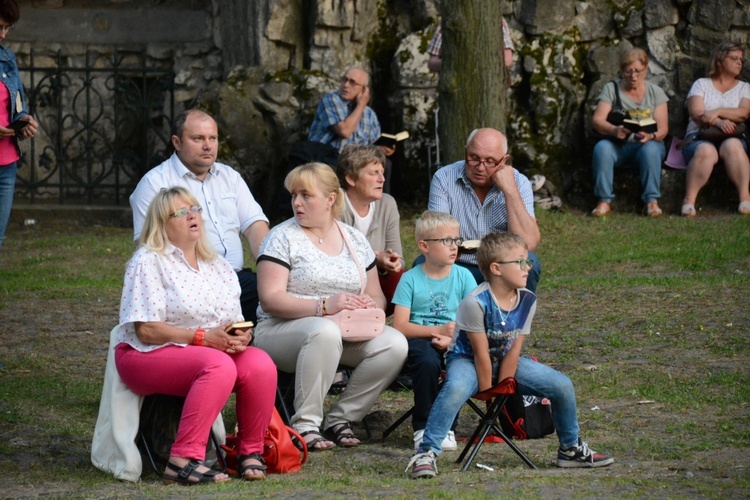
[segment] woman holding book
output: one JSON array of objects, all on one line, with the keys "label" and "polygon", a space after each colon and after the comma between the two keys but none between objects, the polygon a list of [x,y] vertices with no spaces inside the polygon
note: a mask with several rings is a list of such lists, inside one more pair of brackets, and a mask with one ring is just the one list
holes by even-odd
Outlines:
[{"label": "woman holding book", "polygon": [[337,171],[340,184],[345,189],[344,204],[340,217],[341,221],[354,227],[365,235],[376,256],[376,264],[381,287],[388,306],[385,310],[389,316],[393,312],[392,297],[405,268],[400,237],[400,218],[395,198],[383,192],[385,156],[381,149],[376,146],[348,145],[342,149],[337,162]]},{"label": "woman holding book", "polygon": [[15,54],[4,45],[5,39],[15,24],[20,18],[20,9],[16,0],[0,0],[0,83],[0,149],[0,248],[2,244],[12,208],[18,163],[20,157],[19,140],[32,138],[36,135],[39,125],[28,112],[27,102]]},{"label": "woman holding book", "polygon": [[[648,56],[644,50],[635,48],[623,53],[620,59],[621,80],[607,83],[601,91],[592,119],[592,130],[604,137],[595,144],[593,153],[594,191],[599,202],[592,212],[594,217],[603,217],[611,212],[611,202],[614,197],[613,186],[613,169],[628,165],[638,166],[640,172],[642,195],[646,216],[653,217],[663,215],[658,203],[660,196],[661,163],[667,154],[663,141],[668,132],[668,97],[660,87],[646,81],[648,66]],[[609,115],[619,101],[625,113],[625,121],[616,120]]]},{"label": "woman holding book", "polygon": [[[690,118],[685,139],[687,146],[682,150],[687,166],[686,190],[681,211],[682,216],[691,217],[696,215],[695,202],[700,189],[706,184],[716,164],[722,159],[729,178],[737,188],[739,200],[738,213],[750,216],[750,161],[747,154],[747,138],[732,137],[738,125],[750,117],[750,84],[739,80],[743,65],[744,51],[741,45],[734,43],[722,43],[714,49],[708,71],[707,77],[698,79],[692,86],[687,99],[687,106]],[[718,127],[728,137],[717,144],[703,140],[696,140],[701,127]]]}]

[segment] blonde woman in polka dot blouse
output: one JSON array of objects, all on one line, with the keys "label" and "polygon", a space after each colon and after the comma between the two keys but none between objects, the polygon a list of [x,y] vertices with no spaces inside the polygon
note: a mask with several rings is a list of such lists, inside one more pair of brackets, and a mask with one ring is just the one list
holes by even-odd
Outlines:
[{"label": "blonde woman in polka dot blouse", "polygon": [[217,473],[198,463],[203,460],[211,426],[232,392],[236,393],[239,439],[238,448],[240,477],[249,480],[265,478],[265,467],[262,460],[263,438],[273,410],[276,386],[276,367],[265,351],[249,346],[252,336],[251,328],[236,330],[234,336],[224,332],[227,326],[243,320],[239,301],[240,289],[237,276],[232,267],[212,249],[204,234],[200,207],[196,198],[185,188],[173,187],[159,191],[150,205],[139,241],[140,247],[131,258],[125,273],[115,360],[119,375],[129,389],[139,395],[163,394],[186,397],[177,434],[164,475],[166,481],[194,484],[228,481],[227,474]]}]

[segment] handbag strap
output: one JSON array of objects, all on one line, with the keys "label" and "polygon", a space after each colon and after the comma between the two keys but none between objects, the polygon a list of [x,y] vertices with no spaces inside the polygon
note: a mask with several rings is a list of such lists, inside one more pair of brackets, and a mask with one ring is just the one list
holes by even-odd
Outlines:
[{"label": "handbag strap", "polygon": [[616,107],[620,109],[623,109],[621,101],[619,87],[618,83],[614,80],[612,80],[612,82],[615,88],[616,103]]},{"label": "handbag strap", "polygon": [[364,293],[365,287],[365,274],[363,270],[357,255],[351,244],[350,240],[348,236],[344,230],[341,223],[338,220],[334,219],[347,247],[356,265],[360,275],[360,279],[361,285],[360,295]]}]

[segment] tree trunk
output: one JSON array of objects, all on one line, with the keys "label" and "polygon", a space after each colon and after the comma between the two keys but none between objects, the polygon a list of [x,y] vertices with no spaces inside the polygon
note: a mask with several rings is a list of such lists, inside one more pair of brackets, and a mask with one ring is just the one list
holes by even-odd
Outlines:
[{"label": "tree trunk", "polygon": [[508,79],[503,59],[502,13],[500,0],[440,0],[443,38],[442,45],[442,64],[439,80],[439,135],[442,160],[444,165],[464,158],[465,141],[472,130],[483,127],[489,127],[505,131],[505,98]]}]

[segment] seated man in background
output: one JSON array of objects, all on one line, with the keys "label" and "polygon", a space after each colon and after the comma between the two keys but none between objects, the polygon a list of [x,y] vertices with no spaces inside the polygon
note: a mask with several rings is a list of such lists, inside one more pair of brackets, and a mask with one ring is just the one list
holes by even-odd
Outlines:
[{"label": "seated man in background", "polygon": [[[340,150],[347,144],[368,145],[373,145],[381,133],[381,127],[376,114],[368,105],[370,98],[369,75],[363,68],[353,67],[348,70],[342,78],[339,90],[325,95],[318,104],[307,140],[328,144]],[[384,192],[390,193],[391,162],[387,159],[385,167],[385,177]],[[396,147],[379,146],[388,158],[395,153]]]},{"label": "seated man in background", "polygon": [[244,257],[240,233],[247,239],[252,255],[256,256],[261,242],[269,230],[268,220],[240,174],[230,166],[216,162],[218,150],[218,129],[215,120],[205,112],[198,110],[186,110],[176,117],[171,138],[175,151],[168,160],[150,170],[140,181],[130,198],[130,204],[133,212],[134,240],[138,239],[142,230],[148,207],[155,195],[162,189],[177,186],[186,187],[196,197],[203,208],[202,215],[207,238],[219,255],[228,261],[237,273],[242,291],[240,299],[244,320],[255,321],[258,301],[256,274],[251,270],[244,268]]}]

